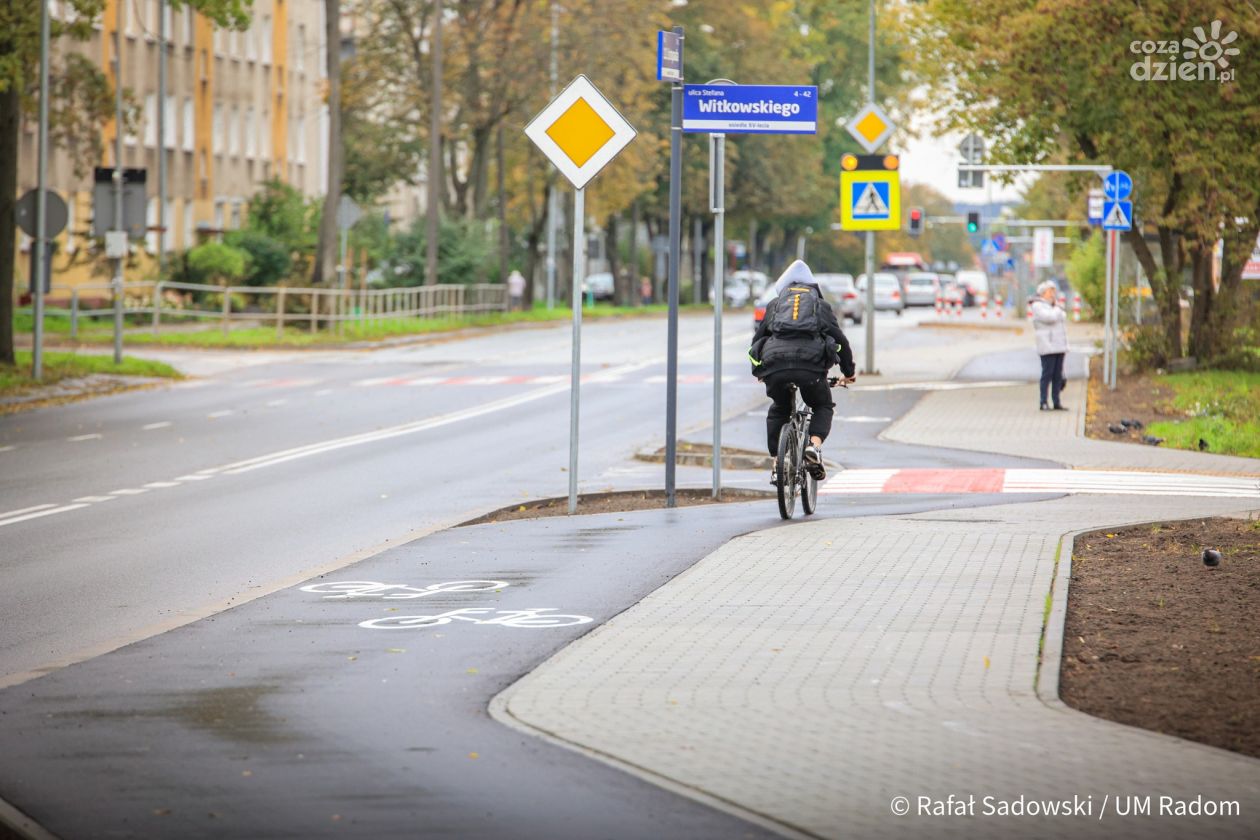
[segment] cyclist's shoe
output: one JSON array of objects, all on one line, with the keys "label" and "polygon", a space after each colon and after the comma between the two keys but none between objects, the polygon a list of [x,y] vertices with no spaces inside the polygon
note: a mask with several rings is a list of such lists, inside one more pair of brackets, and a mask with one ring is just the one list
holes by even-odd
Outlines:
[{"label": "cyclist's shoe", "polygon": [[822,459],[820,446],[819,448],[811,444],[806,446],[804,453],[804,465],[806,470],[818,481],[824,480],[826,475]]},{"label": "cyclist's shoe", "polygon": [[777,486],[779,482],[778,483],[777,466],[772,466],[770,473],[770,484]]}]

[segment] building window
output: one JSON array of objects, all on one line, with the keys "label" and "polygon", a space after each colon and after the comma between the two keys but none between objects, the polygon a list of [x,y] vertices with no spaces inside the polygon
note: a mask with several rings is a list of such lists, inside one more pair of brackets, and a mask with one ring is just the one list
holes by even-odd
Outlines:
[{"label": "building window", "polygon": [[195,41],[194,24],[195,17],[191,7],[185,6],[183,13],[183,18],[184,42],[185,46],[190,48],[194,46]]},{"label": "building window", "polygon": [[69,196],[66,202],[67,208],[67,225],[65,231],[65,250],[67,254],[74,254],[78,248],[75,230],[76,226],[75,222],[77,207],[79,196],[79,192],[72,192]]},{"label": "building window", "polygon": [[166,96],[164,106],[164,146],[168,149],[174,149],[177,147],[176,112],[176,97],[172,96]]},{"label": "building window", "polygon": [[[156,120],[157,98],[156,93],[150,93],[145,96],[142,113],[142,118],[145,147],[157,147],[157,131]],[[129,145],[135,145],[136,140],[134,136],[129,134],[124,141]]]},{"label": "building window", "polygon": [[194,151],[195,133],[195,109],[192,97],[185,97],[183,105],[183,149],[188,152]]},{"label": "building window", "polygon": [[217,200],[214,205],[214,227],[216,231],[222,231],[224,228],[224,219],[225,203],[221,200]]},{"label": "building window", "polygon": [[224,141],[225,131],[223,110],[221,105],[215,105],[213,111],[212,134],[212,139],[213,151],[216,155],[220,155],[224,153]]},{"label": "building window", "polygon": [[153,230],[158,224],[158,201],[156,197],[151,197],[147,199],[146,216],[145,249],[151,254],[157,253],[158,248],[158,236],[157,232]]},{"label": "building window", "polygon": [[273,59],[272,40],[272,22],[270,17],[264,17],[262,22],[261,33],[261,53],[263,63],[270,65]]},{"label": "building window", "polygon": [[306,143],[305,121],[304,117],[297,117],[293,123],[293,130],[296,136],[296,152],[294,156],[296,160],[299,164],[305,164],[307,148]]},{"label": "building window", "polygon": [[251,25],[250,29],[246,30],[244,34],[245,46],[245,57],[250,61],[255,61],[257,57],[258,28]]},{"label": "building window", "polygon": [[183,237],[182,248],[186,250],[192,248],[195,244],[195,227],[193,207],[192,203],[186,201],[182,203],[183,227]]},{"label": "building window", "polygon": [[239,199],[233,201],[231,209],[231,229],[235,230],[240,228],[241,223],[243,202]]},{"label": "building window", "polygon": [[299,73],[303,73],[305,64],[306,32],[304,24],[299,24],[296,31],[294,48],[292,52],[292,60],[295,68]]},{"label": "building window", "polygon": [[273,155],[271,136],[271,121],[268,112],[264,111],[261,113],[260,126],[260,156],[264,159],[268,159]]},{"label": "building window", "polygon": [[174,41],[175,35],[173,24],[173,15],[171,7],[169,3],[162,5],[163,17],[163,27],[161,31],[164,32],[168,43]]},{"label": "building window", "polygon": [[241,151],[241,122],[239,109],[234,105],[229,113],[228,130],[228,153],[233,156],[239,156]]},{"label": "building window", "polygon": [[257,128],[254,107],[248,107],[245,113],[245,154],[251,160],[257,158],[258,146]]}]

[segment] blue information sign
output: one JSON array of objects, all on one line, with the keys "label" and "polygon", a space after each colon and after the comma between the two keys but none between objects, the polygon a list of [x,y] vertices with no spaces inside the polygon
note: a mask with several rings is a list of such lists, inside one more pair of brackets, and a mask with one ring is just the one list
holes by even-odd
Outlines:
[{"label": "blue information sign", "polygon": [[811,86],[762,85],[684,85],[682,127],[685,132],[724,133],[813,134],[817,131],[817,87]]},{"label": "blue information sign", "polygon": [[658,31],[657,81],[681,81],[683,77],[682,54],[682,38],[679,34],[669,31]]},{"label": "blue information sign", "polygon": [[1111,201],[1119,201],[1128,199],[1132,192],[1133,182],[1127,172],[1117,170],[1110,173],[1104,178],[1104,196]]}]

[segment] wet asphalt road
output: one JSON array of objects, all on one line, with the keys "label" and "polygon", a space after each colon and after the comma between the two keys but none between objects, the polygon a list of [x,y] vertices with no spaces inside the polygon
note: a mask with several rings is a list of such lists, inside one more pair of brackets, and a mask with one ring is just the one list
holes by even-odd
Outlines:
[{"label": "wet asphalt road", "polygon": [[[738,533],[779,525],[773,501],[522,522],[448,530],[397,547],[323,578],[323,583],[355,580],[422,587],[476,578],[509,584],[496,590],[425,595],[406,599],[331,599],[298,585],[0,693],[0,795],[58,835],[68,837],[452,836],[457,837],[762,837],[762,829],[496,723],[485,712],[491,697],[569,642],[634,603]],[[250,474],[227,498],[208,492],[220,478],[184,487],[211,521],[240,522],[241,511],[257,507],[261,518],[247,527],[264,545],[215,563],[217,574],[237,579],[268,545],[302,544],[339,520],[345,487],[308,518],[312,533],[272,534],[263,513],[296,482],[316,482],[313,472],[282,465]],[[367,446],[312,457],[332,482],[365,472],[379,479],[406,464],[422,464],[440,476],[427,493],[439,505],[463,505],[474,488],[455,471],[444,479],[441,438],[419,451]],[[841,422],[826,455],[849,466],[1039,465],[1017,459],[886,444],[875,438],[883,422]],[[367,629],[358,622],[459,610],[489,610],[459,615],[480,620],[511,618],[502,611],[541,609],[588,617],[589,623],[556,627],[512,627],[457,619],[437,628]],[[1029,497],[866,497],[825,500],[820,516],[853,516],[1021,501]],[[635,381],[604,386],[620,399],[593,401],[609,441],[626,441],[620,419],[640,437],[642,387]],[[917,392],[840,392],[838,416],[896,417],[915,403]],[[542,456],[522,441],[491,463],[526,486],[561,484],[524,478]],[[728,443],[756,449],[764,435],[762,413],[754,410],[724,424]],[[70,613],[50,616],[68,635],[92,625],[92,616]],[[462,432],[494,436],[495,423],[473,419]],[[304,509],[323,487],[313,483],[302,490]],[[733,482],[761,483],[757,476],[730,474]],[[359,528],[380,523],[355,512]]]}]

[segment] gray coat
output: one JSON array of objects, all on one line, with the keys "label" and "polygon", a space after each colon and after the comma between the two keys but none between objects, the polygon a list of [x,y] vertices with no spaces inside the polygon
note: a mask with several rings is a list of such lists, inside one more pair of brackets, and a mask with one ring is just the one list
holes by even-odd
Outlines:
[{"label": "gray coat", "polygon": [[1055,304],[1039,299],[1032,304],[1033,321],[1038,355],[1043,355],[1068,352],[1068,345],[1066,331],[1066,312]]}]

